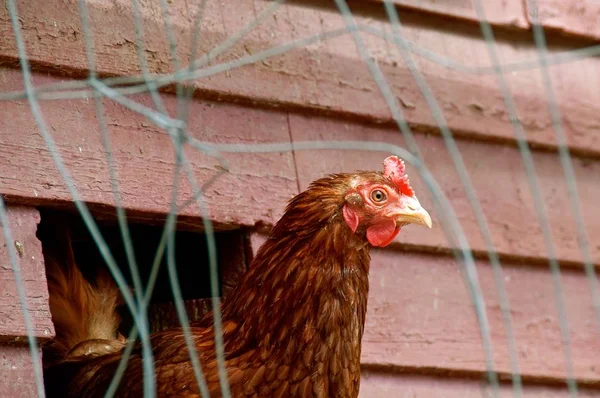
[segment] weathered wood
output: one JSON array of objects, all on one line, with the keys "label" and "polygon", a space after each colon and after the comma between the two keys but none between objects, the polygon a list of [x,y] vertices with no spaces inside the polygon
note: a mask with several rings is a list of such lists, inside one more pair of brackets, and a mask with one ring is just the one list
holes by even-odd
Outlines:
[{"label": "weathered wood", "polygon": [[[362,363],[370,366],[412,368],[418,373],[485,372],[485,365],[480,330],[469,294],[461,276],[460,267],[452,257],[414,253],[404,253],[392,250],[373,250],[372,254],[369,299],[362,354]],[[520,372],[527,379],[565,379],[564,349],[559,326],[559,319],[551,275],[548,268],[503,262],[504,280],[511,307],[512,328],[516,341]],[[568,317],[574,375],[588,384],[600,381],[600,369],[597,364],[600,347],[598,325],[595,319],[588,282],[582,270],[563,270],[562,278],[565,307]],[[491,268],[487,262],[478,261],[476,265],[490,326],[496,371],[508,374],[510,370],[508,347],[500,306]],[[255,251],[265,239],[263,235],[253,234],[252,243]],[[405,236],[415,232],[419,227],[406,227]]]},{"label": "weathered wood", "polygon": [[[451,258],[412,254],[402,254],[392,251],[374,251],[371,271],[371,287],[362,361],[366,363],[473,371],[483,371],[485,367],[480,331],[470,298],[457,264]],[[504,262],[504,281],[511,306],[512,330],[516,340],[519,368],[524,377],[537,378],[553,377],[559,379],[566,378],[563,341],[560,333],[559,318],[551,274],[547,268],[529,267],[527,263],[509,264]],[[562,270],[563,291],[570,335],[574,375],[581,380],[598,381],[600,377],[597,359],[600,352],[599,327],[595,319],[588,282],[583,271]],[[499,301],[490,266],[487,262],[479,261],[477,267],[490,325],[496,370],[506,373],[510,372],[508,348]]]},{"label": "weathered wood", "polygon": [[[475,398],[492,397],[492,389],[486,386],[485,381],[477,380],[444,378],[406,374],[380,373],[362,371],[361,386],[359,397],[364,398],[392,397],[421,398]],[[523,398],[561,398],[569,396],[566,388],[554,387],[524,384],[523,393]],[[502,384],[497,398],[511,398],[515,396],[511,386],[507,384]],[[584,389],[580,389],[578,397],[589,398],[598,396],[598,391]]]},{"label": "weathered wood", "polygon": [[8,206],[7,210],[10,231],[12,235],[13,242],[6,242],[3,231],[0,225],[0,341],[11,341],[26,345],[28,333],[25,326],[21,304],[18,296],[16,284],[8,251],[8,244],[16,250],[27,299],[27,307],[31,320],[34,334],[41,342],[54,336],[54,330],[48,304],[48,294],[44,264],[40,242],[36,236],[36,231],[39,220],[39,214],[35,208],[16,206]]},{"label": "weathered wood", "polygon": [[[510,256],[536,257],[545,259],[548,255],[536,214],[527,177],[519,151],[515,148],[485,143],[458,140],[458,147],[488,222],[496,250]],[[575,225],[570,208],[562,168],[557,155],[543,152],[533,152],[542,197],[546,207],[556,252],[560,259],[577,262],[581,260]],[[473,211],[467,199],[465,188],[458,176],[450,155],[442,139],[433,135],[426,136],[418,134],[416,138],[427,166],[448,198],[473,250],[486,250],[481,233],[476,223]],[[290,115],[290,125],[293,141],[318,140],[336,140],[379,141],[406,147],[401,133],[395,129],[380,129],[323,119]],[[386,154],[381,152],[351,151],[316,151],[296,151],[295,156],[297,164],[300,188],[304,190],[311,181],[328,173],[378,168]],[[587,234],[591,241],[600,234],[600,215],[596,210],[600,189],[594,176],[600,174],[600,163],[575,158],[573,163],[579,189],[579,202],[584,215]],[[430,230],[416,228],[400,232],[396,241],[419,246],[448,248],[448,241],[443,232],[440,214],[434,214],[434,229]],[[424,206],[433,210],[433,205],[425,184],[412,166],[407,166],[411,182]],[[592,244],[590,248],[595,262],[600,262],[600,246]]]},{"label": "weathered wood", "polygon": [[[289,51],[283,55],[194,81],[200,95],[329,112],[391,124],[391,114],[368,70],[358,53],[353,39],[348,34]],[[414,57],[444,111],[448,124],[456,133],[485,139],[514,140],[514,132],[492,69],[474,75],[471,68],[490,67],[489,53],[478,26],[439,18],[432,24],[430,15],[410,13],[403,15],[404,38],[413,42],[416,48],[449,60],[452,68]],[[36,3],[19,1],[20,20],[30,60],[38,67],[51,68],[64,73],[84,74],[88,66],[78,7],[72,2],[50,0],[45,3],[45,14],[40,17]],[[598,156],[600,152],[600,127],[596,121],[600,93],[596,90],[599,59],[591,58],[553,66],[549,70],[560,107],[569,144],[573,150]],[[499,34],[497,46],[501,60],[508,64],[531,62],[527,69],[507,70],[505,76],[514,95],[520,119],[532,144],[555,148],[556,142],[547,105],[547,95],[540,76],[536,50],[529,31],[523,31],[516,37]],[[283,6],[232,48],[216,58],[216,62],[234,61],[293,40],[345,27],[344,21],[335,7],[300,2]],[[134,75],[140,72],[130,1],[121,0],[109,3],[87,1],[92,23],[98,71],[108,75]],[[421,129],[437,131],[438,127],[423,96],[394,45],[369,33],[363,33],[362,37],[388,79],[410,123]],[[258,11],[272,3],[262,0],[241,0],[232,8],[221,2],[210,2],[205,13],[199,54],[207,52],[253,19]],[[159,6],[154,2],[141,2],[146,53],[150,71],[164,73],[172,71],[170,51]],[[182,2],[173,2],[171,20],[181,60],[188,60],[194,11]],[[364,12],[356,12],[356,23],[390,34],[391,29],[381,5],[372,2]],[[16,50],[6,8],[0,10],[0,57],[14,65]],[[580,43],[551,40],[550,58],[569,48],[580,47]],[[506,2],[486,1],[490,17]],[[520,3],[511,1],[508,10]],[[6,76],[7,80],[20,79]]]},{"label": "weathered wood", "polygon": [[[2,397],[19,398],[38,397],[35,381],[33,369],[33,364],[31,352],[27,346],[7,345],[0,345],[0,394]],[[35,360],[41,364],[41,351],[36,355]]]},{"label": "weathered wood", "polygon": [[[496,249],[505,255],[544,258],[548,255],[541,235],[521,157],[517,150],[503,145],[459,140],[458,145],[488,220]],[[190,105],[190,128],[194,137],[212,142],[231,143],[290,142],[290,131],[294,140],[373,140],[405,145],[400,132],[394,128],[384,129],[353,123],[254,109],[223,103],[212,103],[195,100]],[[154,127],[141,116],[105,100],[107,120],[123,205],[132,212],[165,213],[169,210],[175,160],[168,135]],[[222,176],[207,191],[206,198],[211,217],[222,228],[260,223],[271,224],[279,218],[287,201],[298,191],[293,157],[290,152],[279,154],[233,154],[224,156],[230,163],[230,172]],[[7,102],[0,111],[0,186],[7,199],[35,205],[70,202],[72,198],[55,167],[45,143],[39,133],[27,106],[17,102]],[[91,102],[81,100],[42,102],[42,108],[50,131],[83,199],[96,206],[113,207],[114,203],[100,131]],[[573,262],[581,261],[574,222],[571,215],[561,166],[557,156],[551,153],[535,152],[534,156],[559,258]],[[453,205],[471,246],[477,251],[486,249],[465,193],[443,141],[438,136],[418,134],[417,138],[428,166]],[[378,167],[385,153],[297,151],[296,158],[301,188],[326,173]],[[600,230],[600,218],[594,210],[600,191],[592,176],[598,173],[599,162],[575,158],[574,164],[579,186],[579,196],[589,237],[597,236]],[[438,227],[431,231],[420,230],[408,235],[400,233],[399,242],[442,249],[449,247],[437,216],[436,221]],[[198,182],[203,183],[217,172],[217,160],[188,147],[187,153]],[[425,187],[413,170],[413,183],[425,205],[433,208]],[[191,197],[191,186],[182,177],[179,204]],[[180,212],[185,216],[199,216],[199,209],[193,205]],[[600,248],[591,245],[594,261],[600,261]],[[175,105],[175,98],[167,95],[163,98],[171,110]],[[137,100],[150,106],[149,98],[141,95]],[[41,82],[56,80],[39,76]],[[10,79],[5,85],[15,84]]]},{"label": "weathered wood", "polygon": [[[594,0],[537,0],[535,3],[537,7],[538,14],[537,21],[550,31],[555,30],[568,34],[585,36],[597,40],[600,36],[600,27],[598,24],[598,17],[600,14],[600,4]],[[526,3],[528,20],[532,23],[536,21],[529,16],[533,10]]]},{"label": "weathered wood", "polygon": [[[170,137],[138,114],[127,110],[107,100],[105,104],[105,113],[122,204],[126,208],[145,213],[169,213],[175,166],[175,151]],[[257,222],[274,222],[288,199],[297,192],[297,186],[292,153],[278,154],[232,154],[223,156],[228,162],[231,169],[204,192],[211,219],[220,224],[237,225],[252,225]],[[33,205],[71,203],[72,197],[54,163],[49,150],[35,123],[28,106],[19,102],[6,102],[0,108],[0,190],[9,200],[29,203]],[[73,100],[44,102],[41,106],[49,131],[82,199],[94,205],[115,206],[99,122],[96,118],[93,101]],[[220,103],[193,101],[190,105],[190,134],[197,139],[221,143],[290,142],[286,114],[252,109]],[[185,153],[198,185],[204,184],[219,171],[218,160],[187,146]],[[177,203],[181,204],[192,198],[192,189],[185,176],[181,176]],[[184,216],[198,216],[202,213],[194,202],[179,213]],[[176,106],[175,96],[164,96],[165,105],[172,113]],[[134,99],[148,106],[152,106],[149,96],[141,96]],[[0,90],[15,85],[15,80],[0,82]],[[40,82],[58,81],[55,79],[38,76],[36,80]]]},{"label": "weathered wood", "polygon": [[[444,0],[440,1],[432,0],[393,0],[391,1],[401,7],[406,7],[417,10],[430,12],[441,15],[454,17],[471,21],[479,21],[475,8],[472,0]],[[486,16],[489,22],[494,25],[515,28],[527,28],[529,25],[525,16],[524,3],[517,0],[512,0],[501,2],[484,0],[481,1],[486,12]],[[383,3],[383,0],[370,0]]]}]

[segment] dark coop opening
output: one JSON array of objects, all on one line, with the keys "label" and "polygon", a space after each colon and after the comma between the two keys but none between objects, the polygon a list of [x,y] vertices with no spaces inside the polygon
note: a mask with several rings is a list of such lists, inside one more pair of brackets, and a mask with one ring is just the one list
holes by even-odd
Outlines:
[{"label": "dark coop opening", "polygon": [[[207,241],[204,233],[178,230],[175,236],[175,260],[177,277],[189,320],[194,321],[201,319],[211,308],[211,299],[209,257]],[[44,255],[56,245],[59,232],[67,226],[70,233],[70,239],[76,263],[85,277],[93,283],[99,268],[108,268],[95,241],[79,214],[46,209],[40,209],[41,221],[38,227],[37,235],[41,242]],[[223,297],[237,282],[245,270],[249,248],[246,231],[242,230],[215,232],[219,286],[219,296]],[[152,332],[180,326],[180,322],[175,309],[173,292],[167,267],[167,254],[166,247],[160,263],[160,268],[148,309],[148,318]],[[157,250],[164,230],[163,226],[152,226],[129,221],[128,225],[138,270],[144,291],[146,290]],[[100,232],[133,294],[133,283],[121,231],[116,219],[107,221],[97,221]],[[120,307],[121,323],[120,330],[123,335],[128,335],[133,324],[130,310],[124,305]]]}]

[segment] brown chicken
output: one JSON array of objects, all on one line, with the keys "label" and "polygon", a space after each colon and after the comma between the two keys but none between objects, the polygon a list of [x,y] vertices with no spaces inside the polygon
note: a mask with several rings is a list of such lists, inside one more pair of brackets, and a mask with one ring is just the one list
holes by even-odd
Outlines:
[{"label": "brown chicken", "polygon": [[[384,160],[384,172],[358,172],[354,174],[334,174],[313,182],[307,189],[291,200],[285,212],[253,260],[238,287],[227,296],[222,305],[223,334],[228,380],[233,397],[357,397],[359,391],[361,346],[367,306],[370,246],[382,247],[388,245],[404,225],[414,223],[431,227],[431,217],[421,206],[410,186],[403,162],[395,156]],[[57,333],[51,349],[52,359],[44,371],[49,397],[101,397],[109,385],[122,354],[123,340],[116,332],[118,319],[114,313],[118,292],[103,278],[93,287],[81,276],[71,256],[66,272],[50,260],[48,268],[51,310]],[[157,332],[151,336],[156,372],[155,380],[159,397],[201,397],[181,329]],[[191,329],[211,398],[221,396],[210,312],[201,324]],[[143,397],[141,348],[138,342],[116,395],[122,397]]]}]

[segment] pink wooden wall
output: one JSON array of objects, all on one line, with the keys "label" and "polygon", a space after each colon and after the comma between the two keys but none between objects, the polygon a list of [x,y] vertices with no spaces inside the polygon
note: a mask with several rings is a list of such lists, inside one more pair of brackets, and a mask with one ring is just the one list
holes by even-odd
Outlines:
[{"label": "pink wooden wall", "polygon": [[[521,159],[500,90],[492,72],[466,73],[414,56],[452,130],[488,220],[494,243],[502,258],[526,397],[564,397],[565,362],[547,255]],[[435,214],[433,230],[406,227],[389,249],[374,251],[368,316],[364,342],[362,396],[479,397],[485,368],[479,329],[465,285]],[[222,143],[254,143],[317,140],[374,140],[406,145],[350,35],[343,35],[195,81],[196,95],[190,103],[190,132],[195,138]],[[498,54],[504,63],[525,64],[505,74],[533,152],[557,254],[563,266],[563,282],[576,377],[586,397],[599,394],[600,329],[594,319],[590,293],[583,269],[548,107],[525,1],[483,1],[496,33]],[[0,103],[0,190],[9,204],[14,236],[26,242],[22,261],[37,335],[42,341],[52,336],[40,245],[34,235],[37,216],[36,205],[70,206],[71,198],[32,117],[26,101],[18,98]],[[212,217],[220,229],[272,224],[281,214],[287,200],[323,173],[378,167],[385,153],[351,151],[298,151],[290,154],[225,154],[231,169],[206,194]],[[491,330],[496,369],[508,378],[509,359],[499,303],[483,240],[463,187],[424,98],[395,47],[375,34],[361,35],[389,81],[415,134],[425,161],[452,204],[475,254]],[[106,120],[110,132],[123,203],[130,215],[144,221],[163,217],[168,208],[174,158],[169,137],[141,116],[105,99]],[[549,67],[573,161],[587,233],[593,244],[600,236],[600,212],[596,211],[600,188],[600,125],[597,120],[600,93],[600,59],[588,58]],[[44,117],[81,195],[99,216],[113,214],[114,202],[93,101],[83,98],[40,102]],[[87,62],[77,1],[46,0],[43,10],[32,0],[19,0],[20,23],[37,86],[58,83],[86,75]],[[419,48],[445,58],[462,67],[485,68],[491,65],[471,1],[395,0],[404,25],[404,36]],[[281,8],[215,61],[233,62],[293,40],[345,27],[337,9],[326,2],[298,1]],[[140,74],[129,0],[88,1],[99,73],[110,77]],[[31,362],[6,251],[0,244],[0,332],[4,357],[0,367],[0,387],[14,396],[32,396]],[[547,30],[550,59],[567,49],[584,47],[598,39],[600,3],[590,0],[539,0],[539,17]],[[234,3],[209,0],[202,28],[201,52],[211,49],[250,21],[271,1],[239,0]],[[141,2],[149,67],[158,74],[173,71],[158,0]],[[0,6],[0,92],[24,89],[7,9]],[[195,2],[172,1],[169,5],[180,57],[188,58]],[[351,2],[357,24],[385,34],[392,33],[380,0]],[[190,149],[186,151],[198,181],[205,181],[219,169],[215,159]],[[433,207],[420,176],[410,167],[411,179],[425,206]],[[182,211],[186,225],[199,225],[198,212],[192,206]],[[177,98],[165,92],[166,107],[174,113]],[[130,97],[152,108],[150,96],[142,94]],[[600,245],[590,245],[594,262],[600,262]],[[191,188],[183,181],[181,198],[190,198]],[[510,385],[505,385],[501,396],[511,396]],[[15,379],[23,386],[14,390]]]}]

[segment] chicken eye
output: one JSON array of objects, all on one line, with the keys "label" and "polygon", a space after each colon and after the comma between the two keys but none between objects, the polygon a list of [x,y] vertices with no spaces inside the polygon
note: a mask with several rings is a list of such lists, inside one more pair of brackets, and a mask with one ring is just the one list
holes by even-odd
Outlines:
[{"label": "chicken eye", "polygon": [[371,191],[371,195],[370,195],[372,200],[377,203],[380,203],[386,200],[387,197],[385,192],[379,189],[378,189]]}]

